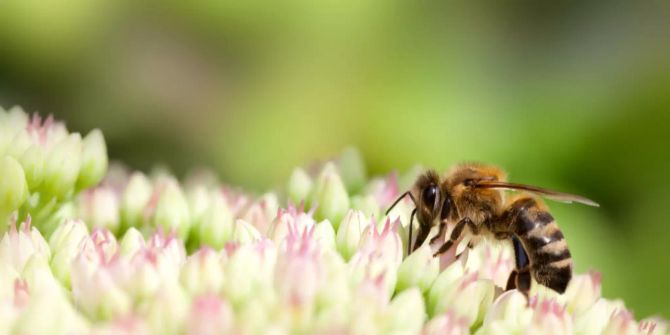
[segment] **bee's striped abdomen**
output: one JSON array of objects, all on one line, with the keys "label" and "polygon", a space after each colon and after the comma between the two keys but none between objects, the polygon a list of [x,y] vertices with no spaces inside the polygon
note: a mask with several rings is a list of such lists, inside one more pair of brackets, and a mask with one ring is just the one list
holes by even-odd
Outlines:
[{"label": "bee's striped abdomen", "polygon": [[513,223],[515,233],[521,241],[529,257],[531,274],[537,282],[550,288],[560,293],[564,292],[572,276],[572,259],[565,239],[551,214],[538,204],[538,200],[529,197],[517,200],[512,205],[517,215]]}]

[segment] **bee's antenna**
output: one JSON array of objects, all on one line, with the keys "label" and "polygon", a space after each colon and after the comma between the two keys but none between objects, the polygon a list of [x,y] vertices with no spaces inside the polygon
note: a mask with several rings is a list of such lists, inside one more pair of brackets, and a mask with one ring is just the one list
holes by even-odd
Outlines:
[{"label": "bee's antenna", "polygon": [[[416,201],[413,196],[411,192],[412,191],[406,191],[395,200],[394,202],[388,209],[385,213],[385,215],[389,215],[388,214],[401,200],[407,196],[409,196],[412,201],[415,205],[416,207]],[[407,255],[409,255],[411,251],[413,224],[413,220],[416,213],[417,208],[414,208],[411,214],[410,219],[409,231],[408,246],[408,250]]]},{"label": "bee's antenna", "polygon": [[394,202],[388,209],[385,213],[385,215],[388,215],[389,212],[404,198],[409,195],[412,201],[415,205],[416,207],[416,201],[411,193],[411,191],[406,191],[395,200]]},{"label": "bee's antenna", "polygon": [[411,254],[412,246],[412,238],[413,224],[413,220],[417,210],[415,207],[411,214],[410,218],[409,233],[407,248],[407,255],[409,256],[410,252]]}]

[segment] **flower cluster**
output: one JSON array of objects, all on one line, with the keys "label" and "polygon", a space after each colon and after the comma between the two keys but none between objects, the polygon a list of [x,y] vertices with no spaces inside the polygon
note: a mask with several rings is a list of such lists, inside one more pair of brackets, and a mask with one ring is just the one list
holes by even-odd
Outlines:
[{"label": "flower cluster", "polygon": [[7,219],[15,210],[23,219],[30,213],[40,222],[43,231],[52,232],[59,220],[45,220],[57,211],[68,211],[63,205],[81,190],[98,184],[107,171],[107,155],[105,142],[101,132],[95,129],[83,138],[77,133],[69,133],[63,123],[54,121],[53,116],[43,119],[37,114],[30,116],[17,106],[7,111],[0,108],[0,180],[0,220],[4,221],[0,226],[0,232],[5,232]]},{"label": "flower cluster", "polygon": [[[657,317],[637,322],[621,302],[601,298],[599,274],[593,272],[576,276],[562,296],[534,283],[529,300],[515,290],[502,292],[514,264],[510,245],[482,240],[469,249],[467,238],[441,257],[432,257],[435,246],[426,244],[406,256],[411,201],[403,200],[386,216],[383,212],[413,177],[392,175],[368,180],[359,153],[350,149],[337,160],[325,163],[312,174],[297,168],[290,177],[285,193],[269,192],[258,197],[218,183],[211,173],[199,172],[181,182],[163,171],[148,175],[113,166],[99,185],[97,174],[106,169],[106,161],[83,163],[105,151],[101,135],[90,135],[93,148],[81,143],[67,155],[41,143],[78,139],[51,121],[30,123],[16,110],[2,114],[2,127],[31,135],[29,147],[39,144],[42,155],[56,155],[41,162],[42,171],[64,166],[68,156],[79,154],[77,178],[69,176],[68,192],[53,191],[66,189],[63,175],[40,173],[41,183],[30,182],[30,166],[16,153],[21,142],[0,140],[0,150],[7,162],[2,168],[23,178],[19,182],[0,180],[0,206],[8,214],[6,231],[0,240],[0,334],[481,334],[667,334],[667,323]],[[56,199],[48,211],[32,216],[32,197]],[[39,135],[31,134],[39,126]]]}]

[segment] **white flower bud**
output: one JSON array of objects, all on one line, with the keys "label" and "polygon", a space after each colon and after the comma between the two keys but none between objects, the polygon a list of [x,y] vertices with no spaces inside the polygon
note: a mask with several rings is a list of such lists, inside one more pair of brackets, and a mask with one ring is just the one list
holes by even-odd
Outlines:
[{"label": "white flower bud", "polygon": [[619,311],[625,311],[625,307],[622,301],[610,301],[603,299],[599,299],[587,310],[582,315],[578,315],[574,323],[574,329],[576,334],[581,334],[585,335],[590,334],[601,334],[610,321],[610,317]]},{"label": "white flower bud", "polygon": [[32,255],[30,259],[27,261],[23,271],[22,276],[26,281],[30,290],[31,296],[45,294],[45,292],[58,291],[62,291],[63,288],[53,275],[49,265],[48,260],[41,254],[37,253]]},{"label": "white flower bud", "polygon": [[15,131],[14,135],[10,142],[5,154],[15,158],[19,159],[23,154],[32,144],[31,138],[28,133],[25,129],[18,129],[18,131]]},{"label": "white flower bud", "polygon": [[37,145],[32,145],[18,158],[24,170],[28,187],[31,189],[36,189],[42,183],[44,176],[44,170],[45,154],[43,149]]},{"label": "white flower bud", "polygon": [[314,226],[314,234],[313,238],[319,244],[322,249],[333,250],[335,249],[335,232],[332,225],[328,220],[323,220],[325,221],[320,222]]},{"label": "white flower bud", "polygon": [[156,207],[153,220],[155,226],[161,227],[167,232],[176,231],[181,239],[187,239],[190,228],[190,217],[188,205],[179,185],[174,179],[166,179],[165,183]]},{"label": "white flower bud", "polygon": [[113,231],[117,231],[120,225],[119,210],[119,200],[114,190],[108,187],[100,187],[86,191],[81,195],[79,215],[91,228],[105,228]]},{"label": "white flower bud", "polygon": [[101,131],[98,129],[94,129],[86,135],[82,142],[83,146],[81,157],[79,175],[76,183],[77,189],[81,190],[98,184],[107,171],[108,165],[107,151],[105,141]]},{"label": "white flower bud", "polygon": [[188,203],[192,221],[194,226],[198,226],[201,222],[206,211],[210,206],[210,198],[209,191],[207,187],[203,185],[194,185],[186,189],[186,198]]},{"label": "white flower bud", "polygon": [[401,263],[403,255],[403,249],[402,242],[398,233],[398,226],[397,222],[392,222],[388,220],[380,227],[373,223],[369,224],[362,233],[359,243],[358,252],[369,253],[374,252],[381,256],[381,261],[389,262],[393,267],[394,272]]},{"label": "white flower bud", "polygon": [[386,317],[385,333],[412,334],[416,334],[420,332],[426,317],[425,306],[421,292],[416,287],[400,292],[391,302]]},{"label": "white flower bud", "polygon": [[78,247],[81,241],[88,236],[88,228],[86,228],[86,224],[80,220],[66,220],[58,226],[49,239],[49,246],[54,254],[65,248]]},{"label": "white flower bud", "polygon": [[180,281],[186,291],[192,295],[198,295],[208,293],[217,293],[223,284],[223,274],[218,255],[211,249],[203,248],[194,254],[189,256],[181,270]]},{"label": "white flower bud", "polygon": [[15,334],[52,334],[56,335],[77,334],[84,334],[88,333],[89,325],[86,319],[75,310],[66,297],[59,291],[54,291],[32,295],[26,308],[22,310],[15,322],[12,329]]},{"label": "white flower bud", "polygon": [[212,191],[209,195],[209,205],[204,212],[200,223],[195,229],[198,237],[198,241],[203,244],[218,250],[224,246],[224,244],[232,239],[234,226],[233,221],[233,215],[225,199],[220,191]]},{"label": "white flower bud", "polygon": [[133,227],[130,227],[125,233],[123,237],[120,242],[119,249],[120,255],[123,256],[131,257],[139,252],[145,248],[145,241],[143,236],[140,231]]},{"label": "white flower bud", "polygon": [[442,313],[448,310],[452,310],[458,315],[466,317],[471,325],[478,323],[483,320],[487,310],[492,303],[495,291],[492,281],[483,279],[477,279],[477,273],[473,274],[467,274],[461,278],[450,287],[444,291],[438,299],[434,309],[433,314]]},{"label": "white flower bud", "polygon": [[339,224],[349,208],[349,199],[348,194],[339,174],[334,164],[328,163],[323,169],[317,180],[312,193],[311,202],[312,206],[317,206],[315,215],[318,220],[329,219],[332,223]]},{"label": "white flower bud", "polygon": [[434,257],[431,249],[428,245],[424,245],[416,250],[403,261],[398,270],[398,280],[396,290],[401,291],[413,286],[418,286],[421,291],[424,292],[428,291],[439,273],[439,259]]},{"label": "white flower bud", "polygon": [[330,306],[346,306],[350,302],[352,293],[350,287],[347,269],[347,265],[340,255],[335,251],[331,249],[323,249],[321,252],[321,257],[320,261],[324,267],[325,275],[327,279],[327,285],[323,285],[317,293],[316,301],[318,310]]},{"label": "white flower bud", "polygon": [[81,136],[77,133],[73,133],[68,136],[55,145],[46,158],[44,168],[44,178],[40,188],[47,194],[60,199],[65,199],[71,196],[75,191],[75,183],[79,174],[81,161],[82,147]]},{"label": "white flower bud", "polygon": [[453,291],[458,281],[465,275],[463,267],[460,262],[455,262],[441,272],[433,283],[428,295],[428,309],[429,313],[435,314],[439,302],[443,297],[445,292]]},{"label": "white flower bud", "polygon": [[15,134],[11,140],[7,149],[6,155],[13,157],[20,163],[24,171],[29,188],[32,189],[36,188],[41,182],[43,177],[44,153],[44,149],[40,143],[34,143],[26,128],[20,128],[7,132]]},{"label": "white flower bud", "polygon": [[13,152],[12,143],[15,139],[15,135],[27,127],[28,117],[20,107],[14,107],[8,112],[4,111],[0,106],[0,157],[1,157],[7,154],[11,155],[12,150]]},{"label": "white flower bud", "polygon": [[144,220],[143,216],[145,207],[147,206],[152,194],[152,185],[149,179],[143,174],[139,172],[135,172],[131,176],[122,196],[121,205],[121,217],[124,227],[138,227]]},{"label": "white flower bud", "polygon": [[160,287],[168,284],[173,285],[177,285],[180,272],[185,260],[185,251],[183,242],[170,236],[166,237],[160,234],[155,234],[146,242],[146,246],[142,248],[132,256],[129,262],[128,274],[124,285],[128,293],[137,301],[143,301],[152,299],[154,295]]},{"label": "white flower bud", "polygon": [[176,283],[172,283],[164,286],[159,290],[154,299],[151,299],[147,310],[146,318],[153,334],[160,334],[173,335],[181,334],[188,316],[189,306],[188,297],[180,286]]},{"label": "white flower bud", "polygon": [[88,231],[86,226],[81,220],[65,220],[54,232],[50,238],[49,243],[53,257],[51,261],[51,267],[54,274],[64,286],[70,287],[70,278],[71,264],[78,254],[82,246],[83,241],[88,237]]},{"label": "white flower bud", "polygon": [[300,168],[296,168],[292,173],[289,180],[287,192],[290,200],[297,204],[305,201],[311,192],[313,183],[310,177],[304,170]]},{"label": "white flower bud", "polygon": [[30,218],[19,227],[18,231],[15,226],[5,233],[0,243],[0,262],[5,262],[11,265],[16,272],[22,272],[25,265],[29,258],[34,254],[41,254],[45,259],[49,260],[51,254],[48,245],[37,229],[30,226]]},{"label": "white flower bud", "polygon": [[[273,298],[273,277],[277,251],[273,243],[268,240],[262,240],[251,244],[241,244],[224,264],[225,284],[222,288],[224,296],[228,298],[234,305],[245,303],[251,300],[261,302],[267,302]],[[255,299],[249,299],[252,295]]]},{"label": "white flower bud", "polygon": [[566,290],[565,294],[567,301],[567,307],[570,312],[579,315],[583,313],[587,310],[600,298],[601,292],[601,277],[600,273],[590,272],[588,274],[576,275],[570,282]]},{"label": "white flower bud", "polygon": [[370,223],[370,219],[363,214],[363,212],[355,210],[349,210],[342,222],[339,226],[336,239],[338,252],[348,261],[356,251],[363,233]]},{"label": "white flower bud", "polygon": [[90,264],[86,264],[82,257],[78,257],[73,264],[73,270],[71,276],[73,297],[75,304],[93,320],[109,320],[126,314],[130,312],[132,306],[132,302],[129,296],[119,285],[117,279],[113,277],[111,272],[104,268],[96,269],[91,269]]},{"label": "white flower bud", "polygon": [[19,163],[14,158],[7,156],[0,158],[0,189],[0,225],[0,232],[3,232],[6,228],[6,224],[4,220],[14,211],[20,207],[25,202],[28,197],[28,187],[23,169]]},{"label": "white flower bud", "polygon": [[484,328],[490,327],[494,328],[497,322],[505,324],[510,327],[505,329],[524,329],[530,322],[533,314],[532,310],[527,307],[528,301],[526,297],[517,290],[510,290],[500,295],[495,301],[487,313],[484,320]]},{"label": "white flower bud", "polygon": [[252,242],[261,238],[261,235],[256,228],[244,220],[239,219],[235,221],[233,232],[233,240],[243,244]]}]

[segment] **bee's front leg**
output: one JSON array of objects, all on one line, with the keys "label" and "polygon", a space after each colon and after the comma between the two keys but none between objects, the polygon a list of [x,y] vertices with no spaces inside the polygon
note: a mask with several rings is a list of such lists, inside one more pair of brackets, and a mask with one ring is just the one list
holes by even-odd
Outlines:
[{"label": "bee's front leg", "polygon": [[450,236],[449,240],[444,243],[434,254],[433,256],[437,256],[449,250],[453,245],[460,237],[466,225],[470,227],[474,226],[473,222],[467,217],[460,220],[456,225]]}]

